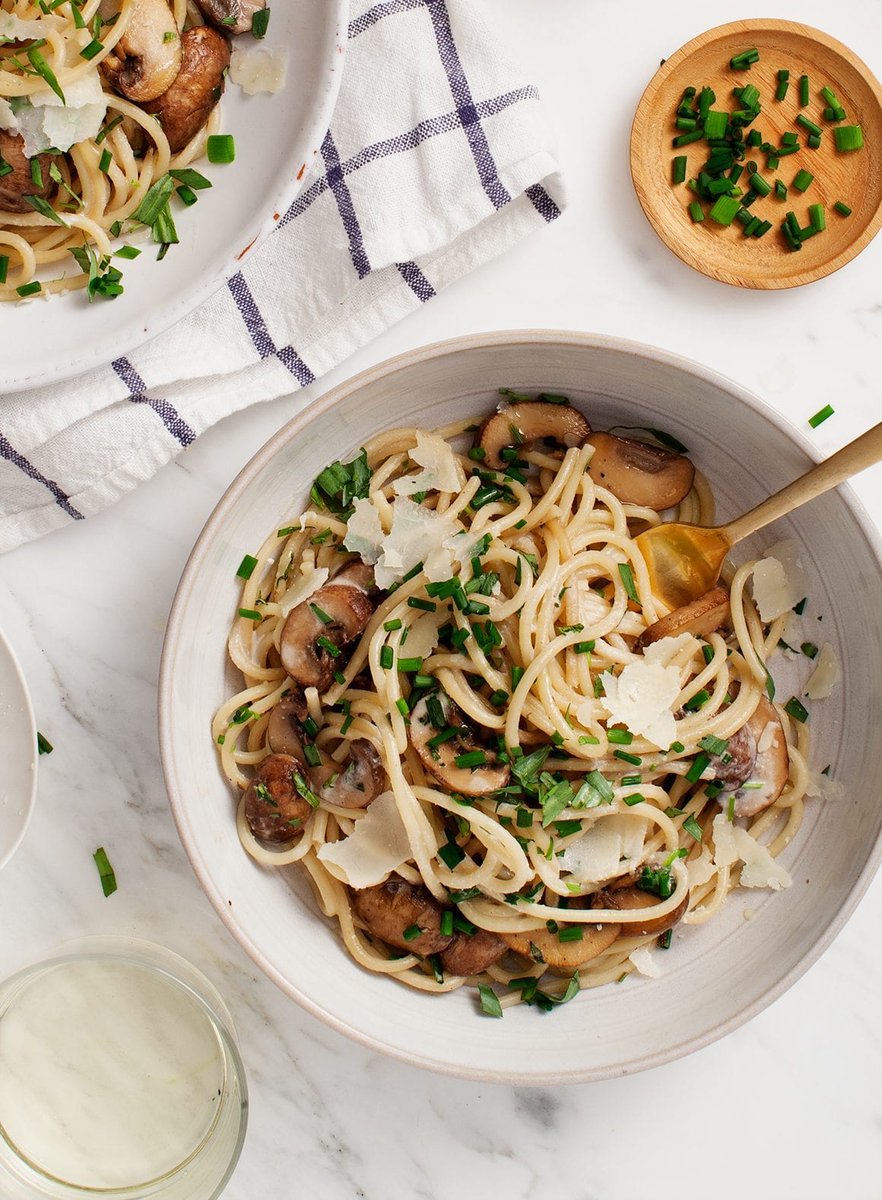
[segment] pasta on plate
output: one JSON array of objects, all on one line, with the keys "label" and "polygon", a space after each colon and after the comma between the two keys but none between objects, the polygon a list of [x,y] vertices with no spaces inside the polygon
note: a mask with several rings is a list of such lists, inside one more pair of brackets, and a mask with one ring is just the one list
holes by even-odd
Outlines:
[{"label": "pasta on plate", "polygon": [[522,1001],[545,1009],[637,969],[650,975],[674,928],[710,921],[736,885],[785,888],[790,877],[775,858],[799,830],[809,778],[804,720],[796,710],[774,705],[767,662],[777,649],[787,615],[761,620],[749,585],[757,563],[747,563],[695,603],[669,613],[654,599],[635,536],[668,510],[699,524],[713,520],[712,492],[685,454],[653,441],[597,430],[563,397],[508,395],[499,411],[432,431],[397,429],[377,435],[350,463],[335,462],[317,477],[307,510],[275,531],[241,565],[242,595],[229,640],[230,661],[245,683],[216,713],[212,730],[223,771],[240,796],[236,823],[244,847],[261,865],[305,867],[323,913],[337,921],[345,948],[360,965],[431,993],[476,983],[485,1013]]},{"label": "pasta on plate", "polygon": [[218,138],[213,159],[226,162],[234,151],[228,138],[218,135],[219,107],[231,59],[230,35],[249,31],[262,37],[266,27],[265,0],[43,0],[0,0],[0,300],[18,301],[29,296],[86,288],[89,298],[121,294],[121,271],[111,260],[135,257],[140,251],[131,245],[118,248],[118,237],[149,226],[161,256],[178,238],[170,203],[174,196],[189,205],[210,182],[190,165],[204,155],[211,137]]}]

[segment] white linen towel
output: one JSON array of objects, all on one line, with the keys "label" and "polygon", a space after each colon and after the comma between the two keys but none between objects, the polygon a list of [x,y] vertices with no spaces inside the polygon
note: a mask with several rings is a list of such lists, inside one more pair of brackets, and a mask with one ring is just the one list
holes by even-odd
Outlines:
[{"label": "white linen towel", "polygon": [[471,0],[352,0],[343,84],[332,125],[304,189],[266,242],[219,292],[168,333],[113,362],[55,388],[0,395],[0,552],[95,513],[153,475],[215,422],[245,406],[301,390],[451,282],[559,216],[565,200],[537,91],[503,56]]}]

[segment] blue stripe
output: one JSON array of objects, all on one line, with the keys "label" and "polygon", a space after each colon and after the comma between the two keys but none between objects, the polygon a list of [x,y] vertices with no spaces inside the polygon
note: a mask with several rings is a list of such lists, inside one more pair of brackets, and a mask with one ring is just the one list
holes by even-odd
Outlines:
[{"label": "blue stripe", "polygon": [[539,214],[549,223],[561,216],[560,208],[542,185],[537,183],[527,188],[525,193],[531,201]]},{"label": "blue stripe", "polygon": [[0,456],[11,463],[31,479],[44,487],[49,491],[60,508],[71,518],[77,520],[83,520],[85,516],[71,504],[69,497],[56,482],[46,477],[20,453],[13,448],[6,437],[0,433]]},{"label": "blue stripe", "polygon": [[276,353],[275,345],[267,329],[264,319],[242,274],[238,272],[228,280],[228,286],[254,345],[262,360]]},{"label": "blue stripe", "polygon": [[[429,139],[461,128],[461,119],[457,112],[452,111],[436,117],[426,119],[408,131],[372,144],[364,148],[351,158],[339,164],[344,177],[375,161],[413,149]],[[531,84],[477,104],[478,117],[482,119],[496,115],[512,105],[527,100],[539,99],[538,90]],[[328,176],[324,175],[311,184],[295,201],[281,220],[280,226],[284,226],[308,209],[329,187]]]},{"label": "blue stripe", "polygon": [[277,357],[304,388],[314,382],[316,377],[290,345],[277,351]]},{"label": "blue stripe", "polygon": [[416,263],[412,262],[396,263],[396,267],[404,280],[423,304],[436,296],[436,292],[426,277]]},{"label": "blue stripe", "polygon": [[348,28],[348,36],[351,40],[377,23],[385,17],[423,7],[424,0],[384,0],[383,4],[379,3],[365,13],[351,21]]},{"label": "blue stripe", "polygon": [[349,190],[345,182],[344,174],[333,138],[329,130],[322,145],[321,152],[328,170],[327,175],[328,185],[333,192],[349,243],[350,255],[360,280],[364,278],[372,271],[364,246],[363,235],[354,208]]},{"label": "blue stripe", "polygon": [[498,177],[497,169],[470,88],[457,48],[450,23],[449,14],[443,0],[425,0],[430,13],[440,57],[445,70],[461,124],[468,141],[479,177],[486,194],[495,208],[499,209],[511,201],[511,196]]},{"label": "blue stripe", "polygon": [[189,446],[196,439],[196,434],[168,400],[148,397],[145,383],[127,358],[121,357],[111,364],[117,375],[129,390],[128,402],[147,405],[159,416],[169,433],[184,447]]}]

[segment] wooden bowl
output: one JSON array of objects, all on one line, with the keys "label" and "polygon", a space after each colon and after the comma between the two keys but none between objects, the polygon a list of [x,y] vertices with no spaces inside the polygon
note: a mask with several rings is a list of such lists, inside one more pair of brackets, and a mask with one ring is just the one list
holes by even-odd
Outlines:
[{"label": "wooden bowl", "polygon": [[[667,246],[687,264],[716,280],[739,286],[766,289],[788,288],[818,280],[850,262],[871,240],[882,225],[882,88],[870,70],[852,51],[827,34],[805,25],[781,20],[759,19],[732,22],[701,34],[664,61],[643,94],[633,121],[630,148],[631,173],[637,196],[650,223]],[[708,155],[705,141],[674,149],[676,111],[685,88],[711,86],[718,96],[713,108],[731,110],[737,105],[731,89],[751,83],[760,90],[762,110],[749,129],[760,129],[764,140],[778,146],[782,134],[791,130],[799,136],[800,152],[780,159],[778,170],[769,171],[760,148],[748,153],[769,183],[779,179],[789,188],[786,200],[771,195],[757,200],[750,212],[774,224],[763,238],[745,237],[741,223],[721,227],[708,218],[693,224],[688,203],[698,197],[684,184],[671,184],[672,160],[677,155],[687,155],[687,181],[695,176]],[[862,126],[865,146],[857,152],[836,151],[832,123],[823,119],[820,89],[831,87],[848,115],[841,124]],[[827,230],[805,241],[799,251],[790,250],[780,228],[787,212],[793,210],[803,228],[809,224],[808,205],[818,203],[825,205]],[[801,111],[824,131],[818,150],[807,148],[805,131],[794,122]],[[732,70],[729,59],[752,46],[759,50],[760,60],[747,70]],[[790,70],[790,85],[784,101],[775,101],[778,69]],[[802,167],[815,177],[805,194],[791,187],[794,176]],[[810,102],[805,109],[799,103],[799,77],[805,73],[810,79]],[[846,218],[833,209],[840,200],[853,210]]]}]

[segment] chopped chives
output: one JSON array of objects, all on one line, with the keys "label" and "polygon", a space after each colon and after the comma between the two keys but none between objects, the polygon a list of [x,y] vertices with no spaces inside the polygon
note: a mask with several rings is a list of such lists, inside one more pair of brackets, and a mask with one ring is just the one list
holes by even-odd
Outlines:
[{"label": "chopped chives", "polygon": [[243,558],[235,574],[244,580],[249,580],[259,560],[253,556],[247,553]]},{"label": "chopped chives", "polygon": [[862,127],[858,125],[852,126],[838,126],[833,130],[836,149],[841,152],[855,151],[863,147],[863,138]]},{"label": "chopped chives", "polygon": [[34,280],[29,283],[20,286],[15,289],[18,295],[25,297],[39,293],[42,289],[39,281]]},{"label": "chopped chives", "polygon": [[[630,564],[626,563],[618,563],[618,571],[628,597],[633,602],[639,605],[640,601]],[[719,199],[728,199],[726,196]]]},{"label": "chopped chives", "polygon": [[818,647],[813,643],[805,642],[801,644],[801,650],[803,654],[813,660],[818,654]]},{"label": "chopped chives", "polygon": [[833,204],[833,208],[843,217],[847,217],[851,215],[853,210],[846,204],[842,201],[837,201]]},{"label": "chopped chives", "polygon": [[481,1007],[484,1014],[490,1017],[497,1018],[502,1018],[503,1011],[498,997],[491,987],[485,984],[478,984],[478,989]]},{"label": "chopped chives", "polygon": [[607,730],[608,741],[612,744],[628,745],[632,743],[633,739],[633,733],[628,730],[614,728]]},{"label": "chopped chives", "polygon": [[54,748],[51,743],[47,740],[43,734],[38,731],[37,736],[37,740],[38,754],[51,754]]},{"label": "chopped chives", "polygon": [[703,207],[700,202],[694,201],[690,203],[688,210],[693,223],[700,223],[704,221],[705,217],[705,213]]},{"label": "chopped chives", "polygon": [[682,828],[693,837],[696,841],[701,842],[703,836],[703,832],[700,825],[694,816],[690,815],[683,823]]},{"label": "chopped chives", "polygon": [[[414,940],[420,936],[423,932],[419,925],[413,924],[404,929],[402,937],[403,936],[404,940],[409,942]],[[451,916],[452,921],[452,913]]]},{"label": "chopped chives", "polygon": [[827,404],[807,420],[811,428],[816,428],[830,417],[835,411],[831,405]]},{"label": "chopped chives", "polygon": [[254,12],[252,19],[251,34],[256,39],[263,39],[267,31],[271,14],[271,7],[266,7]]},{"label": "chopped chives", "polygon": [[334,658],[340,657],[341,651],[336,644],[323,635],[315,639],[315,645],[324,650]]},{"label": "chopped chives", "polygon": [[216,164],[229,164],[235,160],[235,144],[233,136],[228,134],[211,135],[207,138],[206,147],[206,154],[209,162]]},{"label": "chopped chives", "polygon": [[394,619],[384,623],[383,627],[386,632],[391,632],[402,628],[402,621],[399,619]]},{"label": "chopped chives", "polygon": [[826,229],[826,219],[824,207],[821,203],[809,205],[809,217],[812,227],[819,232]]},{"label": "chopped chives", "polygon": [[255,622],[261,622],[264,616],[259,612],[255,610],[243,608],[239,608],[238,611],[238,616]]},{"label": "chopped chives", "polygon": [[2,255],[0,258],[0,284],[6,284],[8,273],[9,259],[9,255]]},{"label": "chopped chives", "polygon": [[81,57],[87,60],[91,60],[103,51],[104,45],[99,41],[93,39],[79,52]]},{"label": "chopped chives", "polygon": [[745,70],[758,61],[760,57],[759,52],[757,48],[750,48],[732,57],[730,61],[730,67],[735,70]]},{"label": "chopped chives", "polygon": [[[796,123],[809,133],[818,136],[822,133],[822,129],[802,113],[801,113],[796,116]],[[836,129],[835,134],[841,133],[841,129]]]},{"label": "chopped chives", "polygon": [[635,766],[642,766],[642,758],[638,756],[622,750],[617,750],[613,751],[613,756],[623,761]]},{"label": "chopped chives", "polygon": [[771,186],[758,171],[750,174],[749,183],[750,189],[763,197],[768,196],[771,191]]},{"label": "chopped chives", "polygon": [[809,104],[810,94],[810,84],[808,75],[803,74],[800,78],[799,83],[799,101],[801,107],[805,107]]},{"label": "chopped chives", "polygon": [[797,173],[792,182],[792,186],[802,193],[806,191],[813,181],[814,175],[804,169],[800,169]]},{"label": "chopped chives", "polygon": [[93,859],[97,867],[104,897],[109,897],[118,889],[114,870],[103,847],[99,847],[93,854]]},{"label": "chopped chives", "polygon": [[422,666],[422,658],[413,657],[409,658],[399,658],[398,663],[398,670],[403,673],[419,673]]},{"label": "chopped chives", "polygon": [[719,110],[710,110],[704,123],[704,136],[709,140],[725,138],[727,127],[729,123],[729,113]]},{"label": "chopped chives", "polygon": [[392,647],[388,645],[383,645],[380,650],[379,661],[382,668],[388,670],[392,668],[394,659]]},{"label": "chopped chives", "polygon": [[784,707],[784,711],[795,720],[801,723],[805,723],[808,718],[808,711],[796,697],[792,697]]},{"label": "chopped chives", "polygon": [[711,219],[721,226],[730,226],[742,204],[738,198],[723,195],[718,197],[709,214]]},{"label": "chopped chives", "polygon": [[787,186],[780,180],[776,180],[775,185],[775,195],[777,199],[786,199],[788,192]]},{"label": "chopped chives", "polygon": [[816,149],[820,148],[821,142],[821,133],[816,134],[810,134],[807,140],[807,144],[810,149]]},{"label": "chopped chives", "polygon": [[789,86],[789,70],[779,70],[777,73],[777,85],[775,97],[777,101],[783,101],[786,97]]},{"label": "chopped chives", "polygon": [[314,767],[318,767],[322,765],[322,761],[320,752],[312,743],[306,743],[303,748],[304,757],[309,766]]},{"label": "chopped chives", "polygon": [[702,139],[706,136],[702,129],[696,129],[681,134],[673,139],[673,147],[680,148]]},{"label": "chopped chives", "polygon": [[438,849],[438,856],[452,871],[465,857],[465,853],[455,842],[449,841]]},{"label": "chopped chives", "polygon": [[462,769],[468,769],[486,764],[486,753],[482,750],[472,750],[464,753],[455,757],[454,761],[457,768]]},{"label": "chopped chives", "polygon": [[706,735],[700,739],[699,746],[704,750],[713,755],[720,755],[725,751],[728,745],[728,739],[724,739],[711,735]]},{"label": "chopped chives", "polygon": [[412,608],[419,609],[428,612],[436,612],[437,606],[434,602],[421,599],[417,597],[409,597],[407,601],[407,605]]},{"label": "chopped chives", "polygon": [[710,762],[710,758],[707,753],[701,752],[696,756],[686,774],[685,777],[687,781],[694,783],[698,781]]},{"label": "chopped chives", "polygon": [[584,932],[581,926],[569,926],[558,929],[558,940],[563,943],[574,942],[583,940]]},{"label": "chopped chives", "polygon": [[679,155],[674,157],[672,165],[672,183],[676,185],[685,182],[687,163],[687,156],[683,155]]},{"label": "chopped chives", "polygon": [[710,697],[710,692],[705,689],[701,689],[687,701],[683,706],[687,711],[697,711],[706,704]]}]

